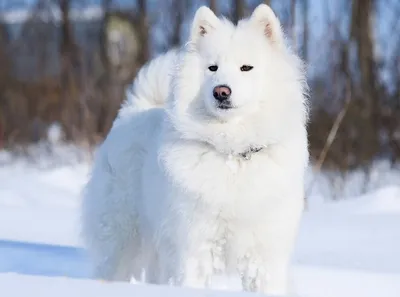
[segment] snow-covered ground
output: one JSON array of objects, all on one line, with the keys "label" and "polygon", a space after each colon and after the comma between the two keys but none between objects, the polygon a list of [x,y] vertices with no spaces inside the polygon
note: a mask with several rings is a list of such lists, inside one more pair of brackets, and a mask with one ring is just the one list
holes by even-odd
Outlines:
[{"label": "snow-covered ground", "polygon": [[[224,296],[223,292],[216,292],[127,284],[111,284],[86,280],[89,275],[89,265],[79,237],[79,194],[89,171],[89,159],[83,153],[77,158],[74,149],[63,147],[50,157],[34,152],[31,158],[15,158],[4,152],[0,152],[0,296],[13,297],[39,296],[43,297],[52,296],[64,297],[77,296],[191,296]],[[375,166],[368,183],[361,183],[363,173],[356,172],[341,180],[331,173],[318,177],[310,193],[308,209],[304,215],[293,262],[293,280],[296,296],[307,297],[377,297],[400,297],[400,171],[391,170],[383,162]],[[332,188],[345,189],[332,201]],[[226,286],[231,290],[237,290],[238,284],[227,282]],[[363,188],[368,194],[360,194]]]}]

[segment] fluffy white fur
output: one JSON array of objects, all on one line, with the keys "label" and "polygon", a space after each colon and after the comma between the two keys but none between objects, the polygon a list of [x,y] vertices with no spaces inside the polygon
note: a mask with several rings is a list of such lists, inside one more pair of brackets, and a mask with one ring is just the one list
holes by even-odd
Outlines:
[{"label": "fluffy white fur", "polygon": [[[86,188],[83,203],[83,235],[94,264],[94,277],[110,280],[128,281],[132,276],[139,280],[143,269],[146,273],[146,281],[152,283],[207,287],[215,274],[240,274],[244,290],[275,294],[287,294],[288,288],[289,264],[303,207],[303,181],[308,159],[306,124],[307,116],[304,75],[301,62],[286,46],[279,22],[270,8],[262,4],[256,8],[252,15],[235,26],[227,20],[218,18],[206,7],[199,8],[194,18],[188,43],[179,50],[173,50],[155,59],[142,68],[134,84],[132,97],[122,107],[111,131],[97,153],[92,174]],[[218,109],[212,88],[221,84],[228,85],[232,91],[231,100],[234,108],[226,110]],[[252,147],[263,148],[248,160],[239,155]],[[255,67],[250,71],[240,71],[242,64]],[[211,65],[219,65],[214,73],[207,68]]]}]

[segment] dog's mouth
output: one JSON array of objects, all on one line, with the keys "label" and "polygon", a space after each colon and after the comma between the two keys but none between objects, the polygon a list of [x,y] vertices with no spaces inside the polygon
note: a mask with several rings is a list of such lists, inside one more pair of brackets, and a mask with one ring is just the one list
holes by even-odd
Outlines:
[{"label": "dog's mouth", "polygon": [[236,108],[229,102],[221,102],[217,104],[217,108],[223,110],[228,110]]}]

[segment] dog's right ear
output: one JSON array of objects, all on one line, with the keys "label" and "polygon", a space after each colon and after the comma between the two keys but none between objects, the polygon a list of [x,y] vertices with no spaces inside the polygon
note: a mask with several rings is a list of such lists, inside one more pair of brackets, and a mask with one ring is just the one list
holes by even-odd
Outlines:
[{"label": "dog's right ear", "polygon": [[217,17],[212,10],[205,6],[201,6],[196,12],[192,24],[190,41],[197,43],[198,39],[205,36],[214,30],[218,25],[220,21]]}]

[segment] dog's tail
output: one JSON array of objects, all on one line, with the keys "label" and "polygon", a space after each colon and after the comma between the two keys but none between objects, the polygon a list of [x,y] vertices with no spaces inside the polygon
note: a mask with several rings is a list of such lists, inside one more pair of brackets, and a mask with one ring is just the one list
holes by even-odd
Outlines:
[{"label": "dog's tail", "polygon": [[126,99],[119,112],[119,117],[129,114],[145,111],[154,108],[163,108],[170,91],[170,86],[173,72],[176,67],[179,53],[178,49],[174,49],[160,55],[146,63],[139,71],[131,87],[128,88],[126,94]]}]

